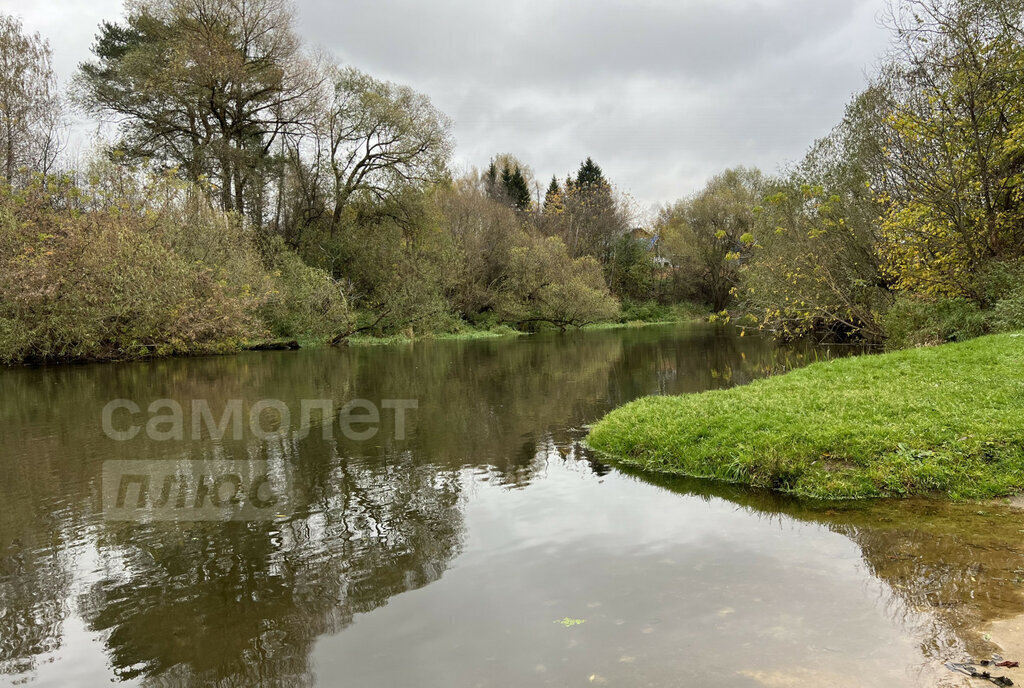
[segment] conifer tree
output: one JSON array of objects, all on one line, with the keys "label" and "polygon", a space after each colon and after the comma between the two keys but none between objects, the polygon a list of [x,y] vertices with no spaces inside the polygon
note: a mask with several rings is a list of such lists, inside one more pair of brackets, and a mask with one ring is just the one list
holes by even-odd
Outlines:
[{"label": "conifer tree", "polygon": [[484,187],[487,194],[493,198],[497,198],[499,189],[498,180],[498,174],[495,162],[492,160],[489,165],[483,176]]},{"label": "conifer tree", "polygon": [[553,212],[558,210],[562,204],[561,197],[562,192],[556,177],[553,176],[545,195],[544,208],[544,212]]},{"label": "conifer tree", "polygon": [[579,187],[601,187],[607,183],[604,177],[601,168],[588,156],[581,165],[577,176],[576,183]]},{"label": "conifer tree", "polygon": [[[517,210],[524,211],[529,210],[531,206],[531,200],[530,191],[525,177],[518,166],[510,174],[506,183],[506,192],[510,205]],[[509,172],[506,168],[505,172]]]}]

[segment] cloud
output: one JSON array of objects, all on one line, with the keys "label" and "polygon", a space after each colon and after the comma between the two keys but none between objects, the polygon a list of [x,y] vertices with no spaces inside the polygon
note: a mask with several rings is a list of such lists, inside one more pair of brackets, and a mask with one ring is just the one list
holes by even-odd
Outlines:
[{"label": "cloud", "polygon": [[[797,158],[840,119],[845,103],[865,83],[865,76],[887,44],[888,34],[877,22],[886,0],[520,0],[514,3],[456,0],[297,0],[297,29],[306,40],[375,75],[411,85],[454,118],[458,164],[482,166],[497,152],[512,152],[532,166],[540,179],[564,175],[590,154],[602,165],[610,178],[645,204],[668,202],[696,191],[707,178],[730,165],[753,164],[769,171]],[[83,3],[72,0],[38,0],[32,4],[0,0],[0,10],[23,15],[27,26],[51,38],[60,75],[67,78],[87,54],[100,19],[115,19],[122,13],[118,0]]]},{"label": "cloud", "polygon": [[499,4],[475,1],[353,0],[342,8],[325,0],[301,2],[300,30],[311,40],[361,68],[409,84],[425,92],[455,119],[458,155],[463,165],[484,165],[493,153],[506,150],[529,162],[540,178],[563,175],[591,154],[611,178],[646,204],[666,202],[695,191],[707,178],[729,165],[746,164],[774,170],[782,163],[798,159],[811,143],[836,124],[848,99],[863,86],[866,74],[885,47],[889,36],[877,21],[885,0],[688,0],[683,2],[651,0],[529,0]]}]

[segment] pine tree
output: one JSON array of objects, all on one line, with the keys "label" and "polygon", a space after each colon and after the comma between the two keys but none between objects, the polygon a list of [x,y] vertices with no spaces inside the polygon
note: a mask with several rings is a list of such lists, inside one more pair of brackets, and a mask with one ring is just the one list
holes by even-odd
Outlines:
[{"label": "pine tree", "polygon": [[[528,181],[518,164],[512,166],[506,161],[499,174],[498,165],[501,160],[501,156],[491,160],[490,165],[483,175],[483,182],[486,193],[493,199],[520,211],[530,210],[531,204],[531,194]],[[512,156],[503,156],[507,158]]]},{"label": "pine tree", "polygon": [[498,174],[495,162],[493,159],[483,176],[484,188],[486,193],[493,198],[497,198],[499,190],[498,179]]},{"label": "pine tree", "polygon": [[529,210],[531,203],[530,191],[526,180],[518,165],[510,175],[507,167],[503,173],[503,180],[509,204],[517,210],[524,211]]},{"label": "pine tree", "polygon": [[579,187],[591,187],[595,188],[603,186],[607,184],[600,167],[589,156],[581,165],[577,176],[576,183]]},{"label": "pine tree", "polygon": [[544,208],[544,212],[555,212],[562,208],[561,189],[555,176],[553,176],[549,186],[545,195]]}]

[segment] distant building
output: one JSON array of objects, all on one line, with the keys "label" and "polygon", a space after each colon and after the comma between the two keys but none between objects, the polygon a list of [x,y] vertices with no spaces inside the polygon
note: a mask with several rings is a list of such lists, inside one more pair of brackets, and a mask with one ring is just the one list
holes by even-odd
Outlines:
[{"label": "distant building", "polygon": [[673,267],[670,261],[661,254],[660,236],[652,231],[642,227],[635,227],[628,231],[630,236],[643,244],[646,250],[654,254],[652,260],[655,266],[661,269],[670,269]]}]

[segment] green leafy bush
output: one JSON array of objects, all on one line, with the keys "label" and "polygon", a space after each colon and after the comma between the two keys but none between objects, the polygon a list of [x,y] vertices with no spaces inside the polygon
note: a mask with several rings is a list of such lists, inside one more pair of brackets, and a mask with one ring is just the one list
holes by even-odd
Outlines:
[{"label": "green leafy bush", "polygon": [[167,176],[137,176],[110,166],[94,170],[85,188],[74,187],[68,179],[41,178],[21,190],[0,189],[0,303],[0,360],[7,363],[76,359],[108,360],[153,355],[220,352],[239,348],[246,338],[263,330],[255,312],[268,285],[257,254],[250,248],[240,222],[214,210],[191,188]]},{"label": "green leafy bush", "polygon": [[559,237],[526,237],[525,244],[511,250],[497,310],[505,322],[517,324],[546,323],[562,327],[577,327],[612,318],[618,312],[619,304],[605,285],[599,263],[590,256],[571,259],[565,245]]},{"label": "green leafy bush", "polygon": [[625,301],[622,306],[622,310],[619,319],[622,322],[632,322],[636,321],[649,322],[656,322],[667,321],[673,319],[673,312],[671,307],[660,304],[654,301],[634,302],[636,301]]},{"label": "green leafy bush", "polygon": [[1021,286],[1002,299],[997,302],[992,314],[992,322],[995,329],[999,331],[1007,331],[1024,330],[1024,286]]},{"label": "green leafy bush", "polygon": [[323,340],[352,328],[353,318],[346,289],[325,270],[309,266],[277,237],[258,236],[236,215],[215,209],[201,188],[167,175],[149,174],[102,162],[90,168],[84,184],[75,185],[70,178],[40,177],[23,189],[0,188],[0,269],[6,278],[0,284],[0,363],[76,360],[121,360],[147,356],[231,352],[268,337],[314,337]]},{"label": "green leafy bush", "polygon": [[324,339],[352,328],[352,318],[344,286],[325,271],[308,265],[295,253],[287,249],[281,244],[276,244],[270,256],[272,285],[267,299],[260,309],[260,313],[271,334],[280,337],[310,336]]},{"label": "green leafy bush", "polygon": [[992,330],[992,314],[984,311],[976,304],[963,298],[923,297],[904,296],[897,300],[884,316],[883,324],[887,337],[887,347],[897,349],[962,341],[980,336]]}]

